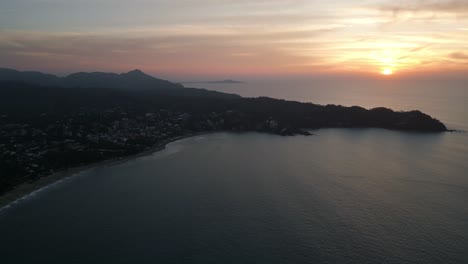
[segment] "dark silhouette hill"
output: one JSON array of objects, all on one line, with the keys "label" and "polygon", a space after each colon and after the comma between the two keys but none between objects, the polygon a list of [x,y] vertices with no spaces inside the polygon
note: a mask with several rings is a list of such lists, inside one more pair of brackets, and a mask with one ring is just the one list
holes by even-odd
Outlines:
[{"label": "dark silhouette hill", "polygon": [[152,77],[139,70],[134,70],[127,73],[118,74],[97,72],[89,73],[81,72],[72,74],[62,79],[62,85],[69,87],[81,87],[85,88],[94,87],[109,87],[117,89],[145,90],[150,89],[179,89],[183,88],[182,86],[168,81]]},{"label": "dark silhouette hill", "polygon": [[103,88],[126,89],[136,90],[157,89],[178,89],[183,88],[181,85],[173,83],[169,81],[156,78],[144,73],[140,70],[134,70],[126,73],[118,74],[114,73],[94,72],[89,73],[83,72],[74,73],[64,77],[59,77],[54,75],[37,72],[27,71],[22,72],[11,69],[0,68],[0,81],[19,81],[27,83],[43,85],[70,87],[93,88]]},{"label": "dark silhouette hill", "polygon": [[74,88],[109,88],[131,92],[148,92],[154,94],[179,96],[201,96],[229,98],[240,97],[238,95],[223,93],[196,88],[187,88],[182,85],[165,80],[153,77],[139,70],[134,70],[126,73],[118,74],[114,73],[94,72],[88,73],[84,72],[74,73],[64,77],[60,77],[50,74],[46,74],[38,72],[27,71],[23,72],[11,69],[0,68],[0,81],[18,82],[43,86]]},{"label": "dark silhouette hill", "polygon": [[[139,70],[134,70],[123,74],[97,72],[89,73],[82,72],[63,77],[37,72],[20,72],[13,69],[0,69],[0,93],[2,106],[12,106],[10,114],[14,115],[16,111],[22,112],[39,105],[48,107],[60,105],[64,108],[77,107],[88,107],[91,101],[97,105],[130,105],[134,108],[144,107],[151,110],[167,108],[192,114],[224,113],[233,111],[239,115],[237,121],[239,130],[255,130],[259,123],[271,119],[278,123],[279,127],[292,129],[331,127],[376,127],[401,130],[428,131],[446,131],[447,129],[443,123],[419,111],[398,112],[382,107],[368,110],[357,106],[351,107],[332,105],[325,106],[309,103],[303,103],[269,98],[265,97],[257,98],[243,98],[238,95],[219,92],[196,88],[187,88],[182,85],[153,77]],[[64,111],[59,106],[55,111]],[[232,126],[224,129],[230,130]]]},{"label": "dark silhouette hill", "polygon": [[98,112],[110,107],[119,107],[124,106],[141,111],[156,111],[160,109],[168,109],[193,115],[208,115],[214,113],[228,115],[230,120],[235,120],[235,125],[226,125],[223,130],[257,130],[258,125],[269,120],[275,120],[279,128],[290,128],[295,131],[299,129],[333,127],[373,127],[390,129],[433,132],[447,130],[446,126],[438,120],[419,111],[397,112],[387,108],[381,107],[368,110],[359,106],[348,107],[337,105],[322,105],[275,99],[266,97],[252,98],[243,98],[237,95],[228,94],[200,89],[189,88],[130,90],[99,88],[90,89],[68,88],[49,86],[40,86],[18,82],[0,82],[0,114],[7,114],[11,117],[19,113],[28,113],[32,115],[39,113],[60,113],[77,110],[84,107],[93,108]]},{"label": "dark silhouette hill", "polygon": [[26,71],[22,72],[12,69],[0,68],[0,81],[19,81],[27,83],[36,84],[47,86],[60,86],[64,84],[63,79],[57,76],[50,74],[45,74],[40,72],[32,71]]}]

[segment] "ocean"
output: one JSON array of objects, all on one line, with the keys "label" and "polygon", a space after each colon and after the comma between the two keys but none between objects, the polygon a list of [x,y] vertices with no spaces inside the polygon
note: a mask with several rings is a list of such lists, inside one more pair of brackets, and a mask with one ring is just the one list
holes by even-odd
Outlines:
[{"label": "ocean", "polygon": [[285,82],[236,84],[196,84],[200,87],[250,96],[264,96],[326,104],[358,105],[366,107],[386,106],[398,110],[421,110],[444,122],[448,127],[460,131],[451,133],[413,133],[379,129],[313,129],[314,136],[285,137],[256,133],[217,133],[193,137],[169,144],[165,150],[116,165],[96,168],[79,174],[43,189],[0,211],[0,254],[2,263],[425,263],[468,263],[468,257],[468,138],[468,86],[462,82],[400,82],[392,81],[368,83],[315,81],[311,82]]}]

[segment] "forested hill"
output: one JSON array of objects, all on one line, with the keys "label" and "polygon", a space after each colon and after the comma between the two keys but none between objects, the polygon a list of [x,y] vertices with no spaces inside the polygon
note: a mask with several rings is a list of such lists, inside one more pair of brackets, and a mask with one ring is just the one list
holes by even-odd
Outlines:
[{"label": "forested hill", "polygon": [[[82,109],[93,109],[97,111],[104,111],[110,108],[117,108],[135,111],[140,114],[167,109],[194,115],[207,115],[213,113],[225,116],[225,125],[217,128],[227,130],[258,130],[261,123],[271,119],[278,123],[278,128],[290,128],[295,129],[333,127],[375,127],[402,130],[429,131],[446,131],[445,125],[439,121],[419,111],[398,112],[382,107],[368,110],[358,106],[348,107],[333,105],[324,106],[310,103],[303,103],[262,97],[258,98],[244,98],[234,95],[200,89],[184,88],[168,89],[163,92],[159,89],[139,90],[127,90],[99,88],[89,89],[84,89],[41,86],[16,82],[0,82],[0,114],[11,117],[21,114],[25,117],[29,115],[78,112]],[[235,126],[229,117],[235,116]]]}]

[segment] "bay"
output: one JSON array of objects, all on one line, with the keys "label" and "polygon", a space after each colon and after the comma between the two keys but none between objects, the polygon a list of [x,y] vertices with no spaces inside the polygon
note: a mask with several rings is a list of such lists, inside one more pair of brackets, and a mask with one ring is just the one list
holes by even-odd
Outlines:
[{"label": "bay", "polygon": [[[2,263],[464,263],[468,261],[468,206],[468,137],[466,132],[450,133],[410,133],[380,129],[322,129],[313,131],[315,136],[284,137],[255,133],[218,133],[194,137],[169,144],[165,150],[117,165],[92,169],[45,188],[0,211],[0,249]],[[277,87],[248,84],[207,87],[211,89],[239,93],[245,96],[267,96],[326,104],[361,105],[366,107],[387,106],[398,110],[419,109],[440,119],[453,129],[464,130],[468,128],[466,105],[466,91],[462,83],[444,88],[435,83],[417,86],[391,85],[376,91],[373,85],[330,86],[322,90],[312,85],[279,83]]]}]

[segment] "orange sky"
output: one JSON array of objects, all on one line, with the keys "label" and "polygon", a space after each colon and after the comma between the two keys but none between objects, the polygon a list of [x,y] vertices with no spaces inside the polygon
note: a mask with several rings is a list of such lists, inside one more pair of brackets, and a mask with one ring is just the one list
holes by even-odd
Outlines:
[{"label": "orange sky", "polygon": [[413,1],[361,0],[336,1],[274,0],[267,1],[197,0],[170,1],[166,0],[139,0],[135,1],[111,0],[85,0],[73,2],[63,0],[17,0],[0,2],[0,67],[10,67],[22,70],[37,70],[59,73],[79,71],[125,71],[138,68],[155,75],[182,79],[196,77],[228,77],[290,75],[331,76],[335,75],[377,77],[384,79],[383,71],[394,73],[384,78],[433,76],[444,76],[463,77],[468,76],[468,0]]}]

